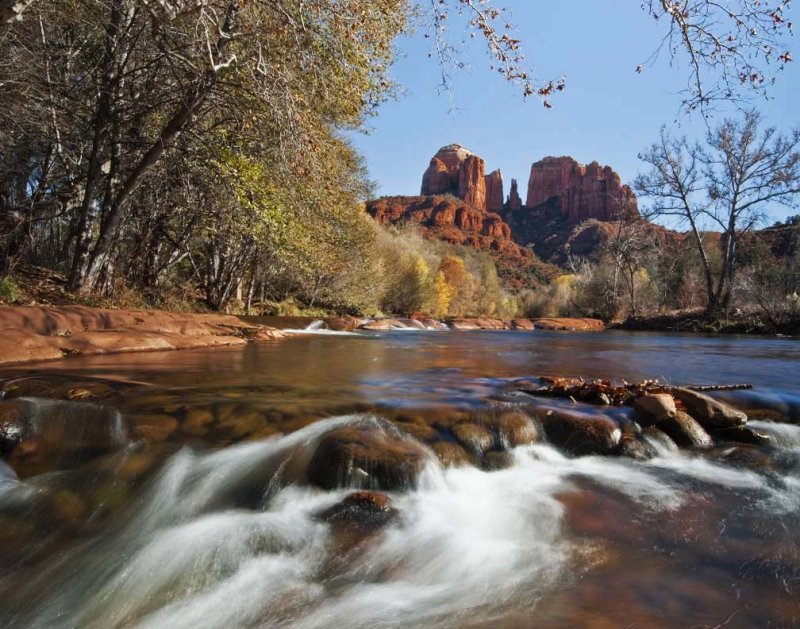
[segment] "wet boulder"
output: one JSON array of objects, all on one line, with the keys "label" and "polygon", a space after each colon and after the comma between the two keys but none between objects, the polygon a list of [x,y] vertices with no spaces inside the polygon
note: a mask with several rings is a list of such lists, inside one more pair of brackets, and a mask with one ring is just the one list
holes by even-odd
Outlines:
[{"label": "wet boulder", "polygon": [[130,433],[132,438],[137,441],[145,441],[151,443],[159,443],[165,441],[171,437],[178,427],[178,422],[174,417],[164,414],[151,415],[133,416],[126,418],[130,427]]},{"label": "wet boulder", "polygon": [[463,447],[456,443],[445,441],[438,441],[431,446],[431,448],[443,467],[455,467],[471,465],[475,464],[475,457],[467,452]]},{"label": "wet boulder", "polygon": [[535,442],[538,437],[538,432],[536,427],[528,415],[521,411],[517,410],[510,410],[501,413],[489,421],[489,424],[495,434],[496,445],[501,448],[506,448],[529,444]]},{"label": "wet boulder", "polygon": [[0,401],[0,456],[8,456],[11,452],[22,440],[25,434],[26,419],[25,406],[17,402],[11,401]]},{"label": "wet boulder", "polygon": [[121,417],[115,409],[100,404],[31,398],[21,398],[0,402],[0,448],[21,477],[29,476],[47,471],[74,466],[119,448],[128,443],[126,430]]},{"label": "wet boulder", "polygon": [[494,446],[494,437],[491,431],[482,425],[466,422],[454,425],[451,430],[457,441],[468,451],[478,456],[480,456]]},{"label": "wet boulder", "polygon": [[678,411],[675,417],[664,420],[658,424],[658,428],[666,434],[680,447],[710,448],[713,444],[713,440],[709,434],[700,423],[687,413]]},{"label": "wet boulder", "polygon": [[674,418],[677,413],[675,401],[671,395],[664,393],[657,394],[645,394],[638,397],[634,400],[633,406],[638,418],[643,425],[653,425],[667,419]]},{"label": "wet boulder", "polygon": [[768,435],[764,433],[745,426],[734,426],[732,427],[720,429],[714,432],[714,436],[721,440],[744,444],[760,446],[772,445],[772,438]]},{"label": "wet boulder", "polygon": [[545,435],[550,443],[559,448],[578,455],[597,454],[609,454],[620,444],[622,433],[618,424],[607,416],[561,410],[550,410],[542,415],[540,419]]},{"label": "wet boulder", "polygon": [[311,482],[325,489],[348,487],[361,489],[398,490],[416,487],[418,477],[427,460],[427,453],[421,444],[395,431],[371,423],[369,424],[344,426],[330,431],[321,438],[308,466],[308,477]]},{"label": "wet boulder", "polygon": [[398,512],[392,505],[391,498],[384,493],[373,491],[358,491],[347,495],[343,500],[318,514],[318,518],[332,524],[349,525],[367,529],[385,526],[397,517]]},{"label": "wet boulder", "polygon": [[484,455],[481,461],[481,468],[485,471],[496,471],[509,468],[513,466],[513,456],[507,451],[498,450],[488,452]]},{"label": "wet boulder", "polygon": [[720,401],[716,400],[705,394],[682,388],[675,388],[672,395],[684,405],[688,413],[707,429],[713,429],[744,425],[747,421],[747,415]]}]

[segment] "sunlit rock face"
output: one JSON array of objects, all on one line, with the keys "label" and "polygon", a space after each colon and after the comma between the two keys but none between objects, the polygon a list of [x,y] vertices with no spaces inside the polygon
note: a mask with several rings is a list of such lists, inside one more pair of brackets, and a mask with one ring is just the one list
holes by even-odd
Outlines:
[{"label": "sunlit rock face", "polygon": [[421,195],[425,196],[432,195],[453,194],[478,209],[486,210],[486,190],[485,165],[483,160],[461,145],[451,144],[440,149],[433,158],[423,176],[421,191]]},{"label": "sunlit rock face", "polygon": [[622,185],[620,177],[610,166],[602,167],[598,162],[594,161],[587,165],[581,164],[571,157],[548,157],[532,164],[528,187],[526,207],[533,208],[549,202],[553,203],[569,222],[575,224],[588,219],[595,219],[606,221],[638,217],[638,209],[635,195],[628,185]]}]

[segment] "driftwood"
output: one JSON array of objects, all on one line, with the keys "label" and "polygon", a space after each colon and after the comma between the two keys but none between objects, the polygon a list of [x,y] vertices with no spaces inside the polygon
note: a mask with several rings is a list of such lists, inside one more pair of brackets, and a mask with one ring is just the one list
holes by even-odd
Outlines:
[{"label": "driftwood", "polygon": [[[580,378],[550,377],[543,377],[539,379],[545,384],[539,387],[521,387],[516,389],[527,394],[537,396],[567,398],[588,403],[619,406],[631,404],[636,397],[644,394],[671,393],[676,387],[662,383],[657,380],[646,380],[636,383],[629,383],[625,381],[617,384],[609,380],[597,380],[587,381]],[[746,384],[731,384],[727,385],[701,385],[681,387],[698,392],[723,391],[753,389],[752,385]]]}]

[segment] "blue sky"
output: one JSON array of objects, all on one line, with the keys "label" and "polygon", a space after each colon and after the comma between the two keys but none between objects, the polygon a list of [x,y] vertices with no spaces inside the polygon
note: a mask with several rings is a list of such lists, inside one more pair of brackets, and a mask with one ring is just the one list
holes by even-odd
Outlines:
[{"label": "blue sky", "polygon": [[[497,0],[511,9],[511,20],[524,44],[528,63],[538,78],[566,77],[567,88],[552,99],[552,110],[545,110],[537,99],[522,100],[519,90],[489,71],[486,53],[476,44],[464,54],[472,69],[453,72],[453,102],[444,94],[437,93],[441,73],[435,60],[428,58],[430,44],[420,33],[400,40],[400,57],[392,72],[406,92],[397,99],[382,106],[378,116],[370,120],[371,134],[355,136],[355,145],[366,158],[371,177],[378,185],[378,194],[418,194],[422,173],[438,147],[457,141],[485,159],[488,171],[501,168],[507,195],[511,177],[518,178],[523,201],[531,163],[548,155],[570,155],[585,163],[594,160],[613,166],[627,183],[643,168],[636,155],[656,138],[661,124],[678,125],[676,131],[701,139],[706,127],[699,115],[679,115],[679,91],[686,82],[686,66],[671,66],[666,56],[636,75],[636,65],[645,62],[660,42],[664,26],[649,19],[636,0]],[[772,91],[773,100],[757,103],[769,123],[785,130],[800,124],[800,60],[789,65]],[[787,16],[800,25],[800,11],[794,7]],[[770,213],[782,218],[790,213],[778,208]],[[795,58],[800,58],[796,35],[792,44]]]}]

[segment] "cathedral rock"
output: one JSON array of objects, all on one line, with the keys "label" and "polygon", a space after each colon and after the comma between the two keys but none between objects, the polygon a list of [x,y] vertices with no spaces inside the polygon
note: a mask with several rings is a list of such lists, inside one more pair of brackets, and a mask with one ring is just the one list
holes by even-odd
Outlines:
[{"label": "cathedral rock", "polygon": [[487,210],[486,195],[485,161],[462,146],[457,144],[451,144],[440,149],[433,158],[423,176],[421,190],[423,196],[451,194],[480,210]]}]

